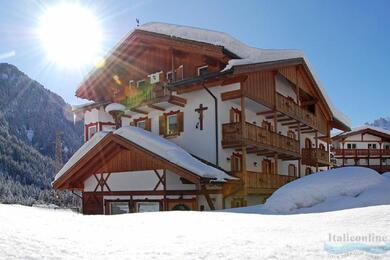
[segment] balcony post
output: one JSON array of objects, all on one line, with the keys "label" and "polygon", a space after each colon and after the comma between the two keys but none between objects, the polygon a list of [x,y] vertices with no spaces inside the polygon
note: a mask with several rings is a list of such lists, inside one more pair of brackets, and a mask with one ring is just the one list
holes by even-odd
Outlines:
[{"label": "balcony post", "polygon": [[[298,158],[298,177],[301,177],[301,173],[302,159],[301,159],[302,157],[301,140],[301,129],[300,122],[298,122],[298,136],[299,150],[301,157],[299,160]],[[299,88],[298,89],[299,91]]]},{"label": "balcony post", "polygon": [[[278,133],[277,120],[277,112],[278,111],[274,110],[274,130],[276,134]],[[278,155],[276,152],[274,156],[275,166],[275,170],[274,174],[278,174]],[[276,145],[278,144],[273,144]]]},{"label": "balcony post", "polygon": [[248,177],[246,163],[246,158],[247,154],[246,147],[246,141],[247,137],[246,128],[246,124],[245,97],[242,95],[240,99],[241,113],[241,128],[243,141],[242,144],[242,175],[244,183],[245,187],[246,186],[249,184],[248,181]]},{"label": "balcony post", "polygon": [[318,131],[315,131],[315,145],[316,151],[315,149],[316,164],[316,171],[317,173],[319,169],[318,162]]}]

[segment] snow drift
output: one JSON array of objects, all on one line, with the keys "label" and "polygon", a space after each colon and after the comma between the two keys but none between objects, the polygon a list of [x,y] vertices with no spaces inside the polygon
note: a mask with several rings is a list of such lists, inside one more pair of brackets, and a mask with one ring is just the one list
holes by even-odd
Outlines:
[{"label": "snow drift", "polygon": [[377,205],[390,204],[390,179],[379,174],[375,171],[371,169],[360,167],[344,167],[314,174],[296,180],[287,184],[276,191],[267,201],[263,207],[259,208],[259,211],[265,211],[284,214],[289,213],[302,213],[332,211],[344,209]]}]

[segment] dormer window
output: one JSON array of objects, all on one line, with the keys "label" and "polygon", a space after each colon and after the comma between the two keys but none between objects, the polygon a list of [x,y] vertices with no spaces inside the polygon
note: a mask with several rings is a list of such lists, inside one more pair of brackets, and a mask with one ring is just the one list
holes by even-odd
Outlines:
[{"label": "dormer window", "polygon": [[166,74],[167,83],[168,82],[173,82],[173,75],[172,71],[168,71]]},{"label": "dormer window", "polygon": [[138,121],[137,123],[137,127],[144,129],[146,128],[146,121],[144,120],[142,121]]},{"label": "dormer window", "polygon": [[197,71],[198,75],[199,76],[203,76],[207,74],[208,74],[209,70],[208,72],[208,66],[206,65],[207,66],[198,67]]},{"label": "dormer window", "polygon": [[134,80],[129,80],[129,87],[135,87],[135,83]]},{"label": "dormer window", "polygon": [[137,82],[137,88],[141,88],[145,86],[146,84],[145,80],[140,80],[138,81]]}]

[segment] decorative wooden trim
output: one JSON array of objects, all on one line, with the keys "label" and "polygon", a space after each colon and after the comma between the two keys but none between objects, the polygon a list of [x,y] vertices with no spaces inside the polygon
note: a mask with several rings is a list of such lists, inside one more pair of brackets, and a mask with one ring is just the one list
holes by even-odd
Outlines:
[{"label": "decorative wooden trim", "polygon": [[237,89],[239,90],[228,91],[228,92],[221,93],[221,100],[224,101],[233,99],[237,99],[241,97],[242,96],[242,92],[241,89]]}]

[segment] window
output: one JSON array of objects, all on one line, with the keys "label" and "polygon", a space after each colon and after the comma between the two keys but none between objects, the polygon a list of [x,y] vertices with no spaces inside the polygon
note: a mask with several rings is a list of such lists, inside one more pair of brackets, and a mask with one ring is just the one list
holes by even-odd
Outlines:
[{"label": "window", "polygon": [[116,202],[110,202],[110,213],[111,215],[122,214],[129,213],[129,203],[126,201],[120,201]]},{"label": "window", "polygon": [[141,81],[137,81],[137,87],[140,88],[145,87],[146,83],[145,80],[139,80]]},{"label": "window", "polygon": [[173,75],[172,71],[168,71],[166,74],[167,82],[173,82]]},{"label": "window", "polygon": [[207,66],[198,67],[197,72],[198,72],[198,76],[203,76],[207,74],[208,72],[208,66],[206,65]]},{"label": "window", "polygon": [[390,145],[388,144],[387,143],[384,147],[384,149],[389,150],[390,149]]},{"label": "window", "polygon": [[137,123],[137,127],[144,129],[146,129],[146,121],[144,120],[142,121],[138,121]]},{"label": "window", "polygon": [[241,172],[242,168],[242,156],[241,154],[233,153],[231,157],[231,171],[234,172]]},{"label": "window", "polygon": [[134,80],[129,80],[129,86],[130,88],[135,87],[135,83]]},{"label": "window", "polygon": [[348,143],[347,146],[348,149],[356,149],[356,143]]},{"label": "window", "polygon": [[95,133],[96,135],[97,130],[97,126],[92,126],[88,127],[88,140],[94,136]]},{"label": "window", "polygon": [[137,212],[153,212],[160,211],[160,203],[158,202],[138,202],[137,205]]},{"label": "window", "polygon": [[173,115],[169,115],[167,118],[167,134],[169,135],[173,135],[177,133],[178,132],[178,128],[177,115],[175,114]]},{"label": "window", "polygon": [[305,141],[305,148],[312,148],[312,143],[310,139],[308,138],[306,138]]},{"label": "window", "polygon": [[368,144],[368,149],[377,149],[377,145],[375,144]]},{"label": "window", "polygon": [[288,175],[291,176],[296,176],[296,166],[293,164],[289,164],[288,167]]},{"label": "window", "polygon": [[234,198],[233,200],[232,198],[231,204],[231,208],[243,207],[247,206],[247,201],[245,199],[241,198]]},{"label": "window", "polygon": [[305,175],[309,175],[312,174],[312,169],[309,167],[308,166],[305,170]]},{"label": "window", "polygon": [[321,143],[319,145],[319,149],[325,151],[326,149],[325,150],[325,145]]},{"label": "window", "polygon": [[179,111],[173,111],[166,113],[165,113],[159,117],[159,133],[160,135],[169,136],[176,136],[180,134],[180,133],[184,131],[184,122],[183,124],[184,118],[184,113]]}]

